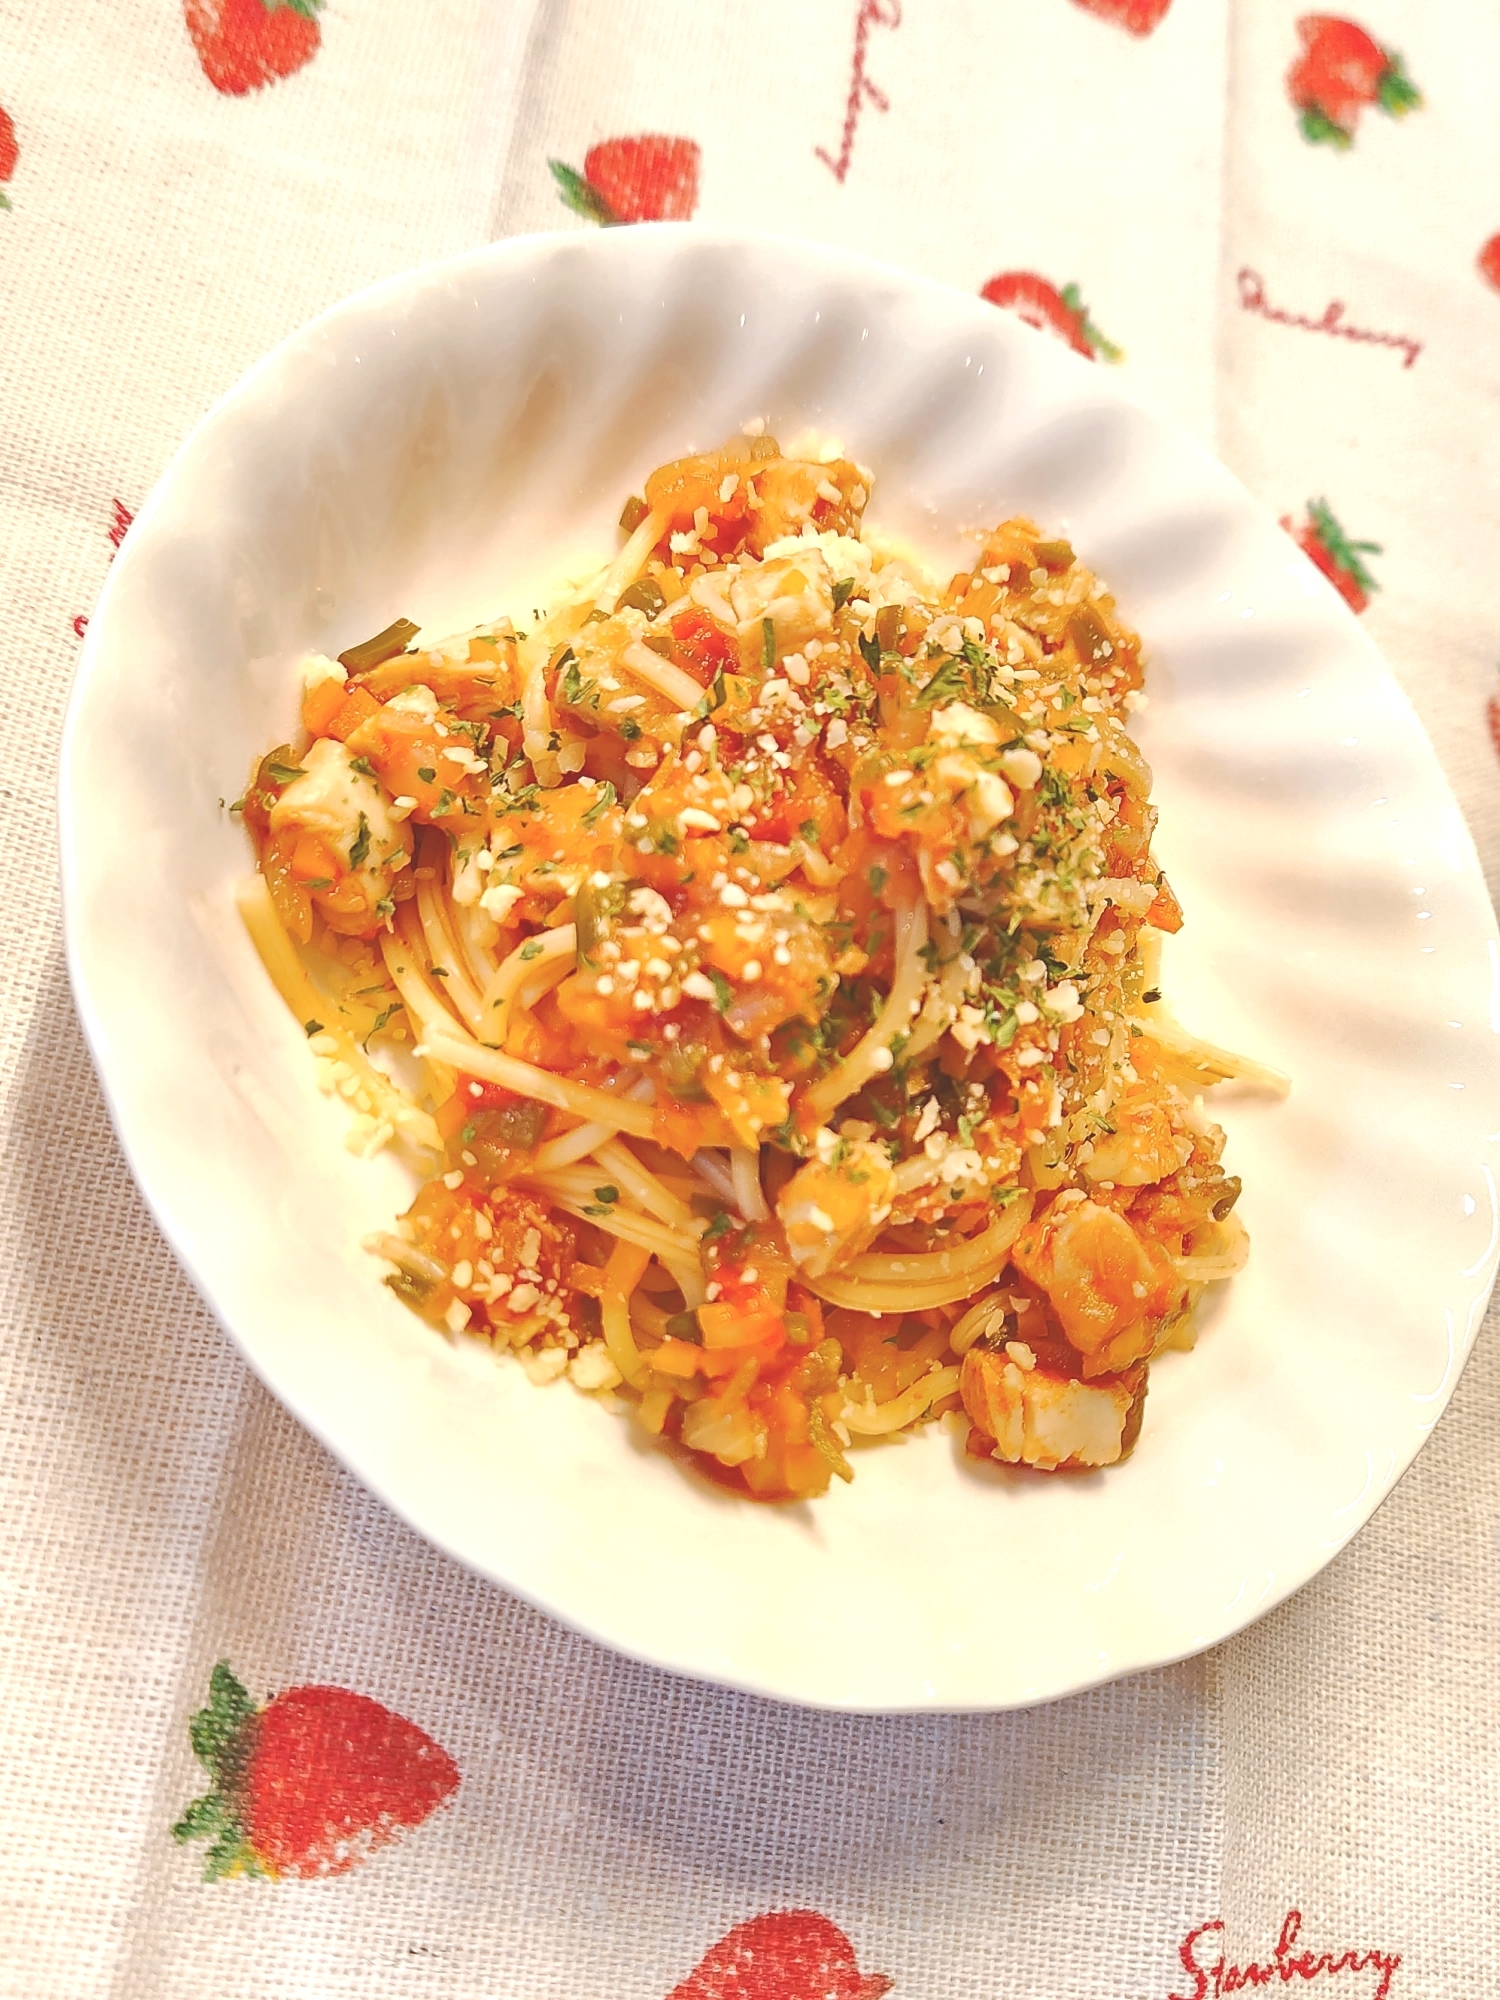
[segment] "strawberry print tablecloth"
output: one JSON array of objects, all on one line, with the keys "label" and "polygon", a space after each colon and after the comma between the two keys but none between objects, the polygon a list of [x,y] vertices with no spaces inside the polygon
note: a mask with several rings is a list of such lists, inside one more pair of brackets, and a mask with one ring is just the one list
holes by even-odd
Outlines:
[{"label": "strawberry print tablecloth", "polygon": [[1481,1],[1360,0],[1358,16],[1302,16],[1291,0],[213,0],[209,0],[5,0],[0,6],[3,603],[3,1257],[4,1704],[0,1704],[0,1991],[28,2000],[419,1996],[497,2000],[1197,2000],[1257,1990],[1450,2000],[1495,1989],[1500,1809],[1498,1372],[1488,1331],[1428,1449],[1377,1518],[1317,1582],[1249,1632],[1199,1659],[1025,1714],[876,1720],[804,1713],[682,1682],[607,1655],[437,1555],[359,1488],[252,1380],[155,1235],[117,1151],[70,1005],[59,943],[52,791],[61,716],[88,609],[130,519],[186,428],[272,343],[329,302],[403,266],[520,230],[622,227],[655,216],[774,227],[858,248],[979,294],[1066,342],[1217,447],[1364,617],[1428,725],[1491,871],[1500,865],[1500,15]]}]

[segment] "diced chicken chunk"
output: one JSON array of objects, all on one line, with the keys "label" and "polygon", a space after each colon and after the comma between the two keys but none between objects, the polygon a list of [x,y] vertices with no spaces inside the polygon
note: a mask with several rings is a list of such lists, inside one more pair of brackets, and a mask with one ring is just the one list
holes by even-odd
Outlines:
[{"label": "diced chicken chunk", "polygon": [[334,929],[359,933],[374,927],[380,906],[392,897],[397,873],[411,862],[412,836],[409,827],[395,815],[391,798],[374,778],[358,768],[348,745],[334,738],[318,738],[306,752],[300,774],[283,789],[268,817],[272,838],[295,842],[292,865]]},{"label": "diced chicken chunk", "polygon": [[821,550],[809,545],[806,551],[765,563],[736,577],[731,587],[731,600],[742,631],[755,636],[762,620],[771,619],[778,654],[786,653],[831,630],[833,619],[832,576]]},{"label": "diced chicken chunk", "polygon": [[989,1457],[1046,1470],[1090,1468],[1113,1464],[1126,1455],[1137,1433],[1146,1384],[1146,1368],[1142,1364],[1120,1374],[1086,1382],[1069,1378],[1029,1359],[1024,1348],[1018,1360],[1006,1352],[974,1348],[964,1357],[959,1386],[966,1413],[983,1438],[994,1441]]},{"label": "diced chicken chunk", "polygon": [[1094,1141],[1093,1155],[1083,1166],[1088,1180],[1130,1187],[1147,1186],[1168,1178],[1186,1165],[1194,1145],[1190,1134],[1175,1130],[1159,1094],[1139,1087],[1126,1091],[1109,1113],[1115,1130]]},{"label": "diced chicken chunk", "polygon": [[1113,1211],[1070,1192],[1058,1197],[1021,1232],[1012,1255],[1017,1269],[1046,1294],[1068,1341],[1084,1356],[1084,1373],[1091,1377],[1116,1371],[1152,1352],[1166,1318],[1181,1308],[1187,1288],[1161,1247],[1138,1236],[1127,1221]]}]

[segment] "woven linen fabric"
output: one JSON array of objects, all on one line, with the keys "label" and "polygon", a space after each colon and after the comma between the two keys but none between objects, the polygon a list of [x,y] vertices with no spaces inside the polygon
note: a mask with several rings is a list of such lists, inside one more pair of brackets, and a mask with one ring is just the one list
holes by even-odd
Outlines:
[{"label": "woven linen fabric", "polygon": [[[1484,723],[1500,651],[1493,549],[1500,467],[1500,235],[1500,25],[1479,1],[1370,0],[1337,62],[1310,54],[1289,0],[630,0],[334,0],[268,9],[260,0],[51,0],[0,6],[0,263],[5,285],[0,510],[9,653],[0,723],[3,906],[0,1489],[4,1497],[0,1992],[25,2000],[662,1999],[828,2000],[873,1996],[885,1974],[898,2000],[1197,2000],[1258,1985],[1425,2000],[1489,1991],[1496,1952],[1500,1372],[1486,1334],[1429,1448],[1357,1542],[1287,1606],[1205,1657],[1024,1714],[960,1718],[828,1717],[695,1685],[609,1655],[441,1557],[359,1487],[255,1382],[174,1266],[128,1177],[71,1010],[59,944],[51,786],[77,636],[119,534],[191,424],[274,341],[339,296],[406,265],[522,229],[596,227],[560,198],[765,227],[831,240],[1024,305],[1210,444],[1337,570],[1431,730],[1492,875],[1500,873],[1500,781]],[[457,1767],[458,1787],[403,1840],[330,1881],[204,1880],[202,1854],[169,1831],[204,1781],[187,1730],[221,1659],[257,1699],[309,1682],[358,1692],[425,1733]],[[801,1972],[688,1975],[733,1927],[797,1909]],[[641,135],[682,141],[669,188]]]}]

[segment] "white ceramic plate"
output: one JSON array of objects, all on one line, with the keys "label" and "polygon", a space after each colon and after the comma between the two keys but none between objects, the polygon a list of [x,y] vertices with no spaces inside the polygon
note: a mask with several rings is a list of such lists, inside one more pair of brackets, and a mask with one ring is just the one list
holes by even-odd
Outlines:
[{"label": "white ceramic plate", "polygon": [[[66,736],[61,799],[70,964],[79,1005],[129,1159],[176,1254],[265,1382],[360,1476],[439,1546],[613,1647],[677,1670],[800,1702],[866,1710],[995,1708],[1032,1702],[1189,1654],[1235,1631],[1307,1580],[1368,1518],[1440,1416],[1490,1288],[1498,1229],[1490,1152],[1500,1133],[1493,918],[1461,817],[1404,697],[1335,594],[1222,467],[1118,396],[1106,374],[977,300],[821,248],[666,227],[514,241],[392,280],[331,311],[260,364],[189,439],[126,540],[88,633]],[[1103,1476],[1048,1478],[968,1465],[946,1429],[859,1454],[856,1483],[813,1505],[764,1508],[706,1491],[567,1386],[541,1390],[473,1344],[447,1345],[396,1304],[358,1244],[408,1198],[401,1171],[345,1152],[343,1113],[317,1093],[306,1048],[233,917],[230,888],[251,864],[239,823],[219,808],[295,718],[295,658],[311,645],[333,652],[404,614],[440,631],[539,604],[544,580],[612,553],[617,507],[656,461],[716,443],[756,413],[783,437],[814,426],[878,470],[871,520],[959,566],[960,532],[1022,510],[1069,537],[1113,588],[1154,655],[1145,745],[1158,774],[1159,848],[1189,917],[1165,981],[1186,1021],[1293,1074],[1291,1102],[1223,1107],[1254,1254],[1193,1352],[1157,1364],[1137,1455]]]}]

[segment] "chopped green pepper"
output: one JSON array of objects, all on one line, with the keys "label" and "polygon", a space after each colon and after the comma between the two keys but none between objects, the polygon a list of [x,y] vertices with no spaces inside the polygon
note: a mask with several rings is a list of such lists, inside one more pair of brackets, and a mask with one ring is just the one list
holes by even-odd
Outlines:
[{"label": "chopped green pepper", "polygon": [[420,628],[409,619],[401,618],[376,635],[340,653],[337,658],[349,673],[357,675],[367,673],[388,660],[404,653]]}]

